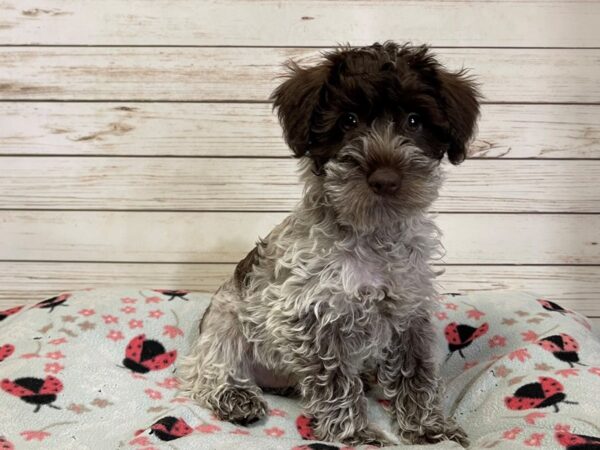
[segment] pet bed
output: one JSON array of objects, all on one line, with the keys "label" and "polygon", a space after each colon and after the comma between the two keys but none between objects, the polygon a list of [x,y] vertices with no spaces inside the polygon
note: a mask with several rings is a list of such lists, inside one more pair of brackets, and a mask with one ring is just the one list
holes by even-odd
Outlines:
[{"label": "pet bed", "polygon": [[[317,443],[312,435],[310,418],[304,417],[296,399],[266,395],[270,410],[267,418],[247,428],[223,422],[179,393],[176,370],[179,358],[186,354],[197,333],[199,317],[209,303],[210,294],[160,290],[110,289],[64,293],[29,307],[16,307],[0,313],[0,449],[50,448],[55,449],[248,449],[349,449],[338,443]],[[473,448],[495,448],[592,449],[600,444],[600,340],[593,335],[585,318],[546,299],[525,293],[503,292],[440,296],[440,307],[433,318],[438,330],[439,355],[446,384],[445,410],[455,416],[470,436]],[[390,430],[384,402],[372,391],[369,400],[369,415],[384,429]],[[446,442],[428,448],[459,448],[457,444]]]}]

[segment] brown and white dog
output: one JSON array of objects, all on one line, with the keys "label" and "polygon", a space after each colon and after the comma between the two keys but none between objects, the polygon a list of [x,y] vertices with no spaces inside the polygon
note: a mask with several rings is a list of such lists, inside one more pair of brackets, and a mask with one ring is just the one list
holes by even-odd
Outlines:
[{"label": "brown and white dog", "polygon": [[444,417],[441,407],[441,384],[433,353],[434,332],[429,318],[435,305],[435,273],[428,263],[440,251],[439,231],[427,213],[442,183],[441,161],[445,154],[454,165],[463,161],[479,115],[478,93],[472,80],[462,72],[449,72],[437,62],[426,47],[413,48],[388,42],[360,48],[343,48],[325,54],[320,64],[304,69],[291,62],[289,76],[272,95],[288,145],[300,162],[305,189],[303,198],[295,210],[239,263],[233,275],[216,293],[200,324],[200,335],[182,368],[183,389],[222,419],[244,424],[259,420],[268,410],[261,390],[294,388],[301,396],[306,413],[313,418],[318,439],[348,443],[384,445],[389,441],[367,418],[364,380],[372,374],[390,403],[395,427],[403,442],[430,443],[448,439],[467,444],[467,436],[452,419]]}]

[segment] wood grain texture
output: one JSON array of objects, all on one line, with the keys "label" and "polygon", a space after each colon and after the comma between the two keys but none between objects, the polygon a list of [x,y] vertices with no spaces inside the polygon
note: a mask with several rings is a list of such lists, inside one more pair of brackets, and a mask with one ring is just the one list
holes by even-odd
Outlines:
[{"label": "wood grain texture", "polygon": [[[0,102],[0,155],[19,155],[190,156],[282,157],[291,154],[281,136],[282,132],[269,104],[187,103],[164,103]],[[498,157],[521,158],[600,158],[600,105],[483,105],[478,137],[471,147],[471,156],[478,158]]]},{"label": "wood grain texture", "polygon": [[[314,62],[319,52],[311,49],[283,48],[202,48],[176,47],[162,48],[116,47],[1,47],[0,52],[0,99],[121,100],[204,101],[266,101],[283,74],[282,63],[289,58],[300,59],[308,63]],[[481,84],[486,102],[567,102],[600,103],[600,49],[439,49],[439,60],[451,69],[470,68]]]},{"label": "wood grain texture", "polygon": [[[154,262],[237,262],[253,247],[259,236],[266,236],[271,229],[285,217],[285,213],[183,213],[48,211],[0,211],[0,234],[3,238],[3,244],[0,248],[0,260],[35,261],[79,261]],[[448,253],[442,262],[453,264],[600,264],[600,215],[459,214],[440,214],[437,221],[445,235],[443,241]]]},{"label": "wood grain texture", "polygon": [[579,1],[401,1],[340,1],[312,0],[280,2],[261,0],[230,1],[160,0],[129,0],[125,3],[118,0],[4,0],[0,5],[0,44],[173,45],[301,45],[326,46],[349,41],[355,45],[369,44],[384,37],[392,39],[410,39],[417,43],[425,42],[440,46],[600,46],[600,38],[597,25],[600,21],[600,6],[597,2]]},{"label": "wood grain texture", "polygon": [[[235,264],[199,264],[89,263],[0,262],[0,309],[18,304],[36,302],[60,292],[88,288],[99,288],[117,286],[129,286],[171,289],[183,289],[212,292],[233,273]],[[576,310],[589,316],[600,316],[600,305],[597,301],[597,293],[600,289],[600,267],[546,267],[518,266],[445,266],[445,273],[439,277],[441,292],[493,291],[507,289],[533,292],[557,302],[567,308]]]},{"label": "wood grain texture", "polygon": [[[302,186],[298,180],[296,159],[144,158],[82,157],[0,157],[3,170],[0,174],[0,209],[81,209],[110,210],[145,210],[290,211],[301,197]],[[432,210],[446,212],[600,212],[600,199],[597,182],[600,177],[600,161],[576,161],[488,160],[470,160],[460,166],[445,165],[447,178],[438,201],[434,203]]]}]

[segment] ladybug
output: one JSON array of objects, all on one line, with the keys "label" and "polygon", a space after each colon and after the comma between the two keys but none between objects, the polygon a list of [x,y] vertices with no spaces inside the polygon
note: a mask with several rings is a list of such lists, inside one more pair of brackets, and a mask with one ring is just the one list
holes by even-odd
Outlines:
[{"label": "ladybug", "polygon": [[462,350],[471,344],[476,339],[486,334],[490,328],[487,322],[476,328],[463,324],[458,325],[455,321],[446,326],[445,331],[445,335],[448,345],[450,353],[447,358],[448,359],[457,349],[461,357],[465,358]]},{"label": "ladybug", "polygon": [[6,437],[2,436],[0,436],[0,450],[14,450],[14,445],[9,441],[8,441]]},{"label": "ladybug", "polygon": [[559,305],[555,303],[548,300],[541,299],[537,299],[538,303],[545,309],[549,311],[556,312],[560,312],[558,313],[565,314],[569,312],[563,308]]},{"label": "ladybug", "polygon": [[49,308],[49,312],[53,312],[54,308],[60,305],[65,306],[64,304],[71,295],[70,293],[65,293],[48,299],[38,303],[34,307],[40,308],[42,309]]},{"label": "ladybug", "polygon": [[183,437],[192,433],[193,430],[183,419],[169,416],[160,419],[151,426],[150,434],[155,434],[157,438],[163,441],[169,441]]},{"label": "ladybug", "polygon": [[583,435],[573,434],[567,431],[558,431],[555,433],[555,437],[558,442],[568,450],[596,450],[600,449],[600,437],[594,437]]},{"label": "ladybug", "polygon": [[579,358],[577,352],[579,350],[579,346],[576,340],[568,334],[562,333],[558,335],[554,335],[540,339],[537,343],[540,346],[545,350],[550,352],[559,360],[568,363],[572,368],[575,364],[584,365],[579,362]]},{"label": "ladybug", "polygon": [[22,308],[23,310],[23,306],[17,306],[6,310],[0,311],[0,321],[2,321],[8,317],[8,316],[13,315],[20,311]]},{"label": "ladybug", "polygon": [[315,423],[313,418],[308,417],[304,415],[301,415],[296,418],[296,427],[302,439],[307,440],[317,440],[316,436],[315,436],[313,428]]},{"label": "ladybug", "polygon": [[1,362],[13,354],[15,347],[11,344],[6,344],[0,347],[0,362]]},{"label": "ladybug", "polygon": [[25,402],[36,405],[34,412],[38,412],[42,405],[46,405],[55,409],[61,409],[51,404],[57,399],[56,394],[62,391],[63,385],[60,380],[50,375],[43,379],[30,377],[20,378],[11,381],[8,379],[3,379],[0,383],[0,387],[5,391],[10,394],[18,397]]},{"label": "ladybug", "polygon": [[170,297],[167,301],[170,301],[176,299],[174,298],[179,298],[183,300],[188,301],[188,299],[184,297],[190,292],[186,290],[169,290],[155,289],[154,291]]},{"label": "ladybug", "polygon": [[565,401],[566,397],[563,391],[563,385],[555,379],[548,377],[539,377],[537,382],[526,384],[517,389],[512,397],[505,397],[505,404],[508,409],[515,410],[522,410],[534,408],[544,408],[550,406],[554,407],[555,412],[559,412],[558,403],[577,404],[576,402]]},{"label": "ladybug", "polygon": [[150,371],[161,370],[166,368],[171,365],[175,361],[177,354],[176,350],[165,352],[164,346],[157,341],[153,340],[146,340],[145,335],[141,334],[133,338],[128,344],[125,352],[126,356],[123,361],[123,365],[134,372],[141,373],[146,373]]}]

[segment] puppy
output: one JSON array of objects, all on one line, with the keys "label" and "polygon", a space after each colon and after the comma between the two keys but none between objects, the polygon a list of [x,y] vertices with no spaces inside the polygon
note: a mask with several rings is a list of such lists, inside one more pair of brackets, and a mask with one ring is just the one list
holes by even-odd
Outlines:
[{"label": "puppy", "polygon": [[431,443],[448,439],[467,445],[467,435],[450,419],[444,417],[441,407],[441,385],[433,354],[434,332],[430,319],[435,302],[435,274],[429,263],[439,250],[439,230],[426,212],[438,194],[442,179],[440,163],[445,154],[454,165],[463,161],[479,115],[478,93],[473,82],[462,72],[449,72],[437,62],[426,47],[411,48],[390,42],[359,48],[345,48],[327,53],[320,64],[305,69],[291,62],[289,76],[271,95],[289,146],[300,162],[304,194],[297,208],[238,264],[232,277],[219,288],[201,322],[200,335],[182,368],[183,389],[201,404],[211,409],[219,418],[241,424],[251,423],[266,415],[267,406],[261,390],[296,388],[307,414],[314,419],[314,432],[320,440],[357,444],[386,445],[386,436],[368,421],[364,381],[367,374],[373,375],[391,406],[392,420],[401,439],[409,443]]}]

